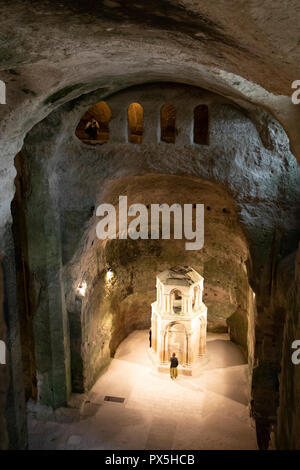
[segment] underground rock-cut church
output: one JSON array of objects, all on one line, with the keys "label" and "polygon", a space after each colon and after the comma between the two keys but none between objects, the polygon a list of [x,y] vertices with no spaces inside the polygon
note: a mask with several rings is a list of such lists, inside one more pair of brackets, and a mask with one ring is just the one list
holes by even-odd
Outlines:
[{"label": "underground rock-cut church", "polygon": [[[0,450],[96,450],[236,450],[277,449],[300,450],[300,99],[299,2],[290,0],[236,0],[218,1],[198,0],[13,0],[0,2]],[[176,381],[168,374],[173,351],[180,361]],[[203,228],[204,244],[194,244],[199,225]],[[152,207],[156,207],[159,220],[152,235]],[[97,228],[101,223],[109,236],[99,237]],[[113,229],[110,233],[103,221],[109,219]],[[200,206],[203,225],[196,209]]]},{"label": "underground rock-cut church", "polygon": [[181,366],[180,371],[186,375],[192,375],[193,368],[197,359],[206,353],[207,308],[202,301],[203,289],[203,277],[190,267],[182,267],[178,266],[167,270],[159,274],[156,278],[157,299],[152,305],[151,330],[152,347],[156,354],[156,358],[160,366],[159,370],[164,366],[168,365],[170,356],[175,352]]}]

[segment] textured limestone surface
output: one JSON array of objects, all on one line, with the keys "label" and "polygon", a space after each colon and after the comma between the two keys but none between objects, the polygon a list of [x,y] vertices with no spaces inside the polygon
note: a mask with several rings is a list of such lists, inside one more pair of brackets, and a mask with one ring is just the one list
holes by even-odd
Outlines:
[{"label": "textured limestone surface", "polygon": [[[5,414],[6,397],[9,377],[8,372],[8,365],[2,364],[0,366],[0,450],[6,449],[8,444],[8,438],[6,429]],[[6,343],[6,330],[4,320],[4,290],[3,281],[2,264],[2,260],[0,256],[0,340]],[[8,362],[7,353],[6,355],[6,362]]]},{"label": "textured limestone surface", "polygon": [[[190,264],[205,277],[204,300],[208,307],[208,324],[210,330],[221,330],[229,326],[232,339],[239,343],[249,355],[250,372],[255,359],[255,337],[253,328],[255,311],[253,289],[257,295],[256,302],[261,309],[268,305],[265,271],[269,272],[274,238],[280,231],[277,256],[284,256],[296,247],[299,236],[299,224],[296,216],[300,202],[299,183],[300,173],[294,156],[290,153],[287,136],[279,124],[265,112],[252,113],[217,95],[191,87],[159,84],[136,87],[105,98],[112,111],[109,143],[102,145],[88,146],[78,139],[74,132],[81,117],[90,106],[103,97],[103,92],[93,93],[60,108],[29,132],[21,156],[27,162],[30,178],[26,208],[30,270],[35,274],[40,300],[33,315],[37,358],[39,397],[43,403],[62,404],[71,389],[78,392],[87,390],[95,381],[100,371],[107,365],[117,346],[131,330],[150,327],[150,305],[155,297],[155,274],[171,265]],[[187,252],[183,241],[117,240],[102,242],[96,238],[96,209],[100,203],[111,203],[117,208],[119,195],[128,196],[128,204],[177,203],[205,203],[205,246],[198,252]],[[144,132],[142,145],[128,144],[127,111],[130,102],[139,102],[144,108]],[[176,144],[160,143],[159,119],[161,106],[168,101],[176,106]],[[195,106],[205,103],[209,108],[209,145],[194,145],[192,141],[193,113]],[[86,297],[80,298],[77,288],[84,281],[87,285]],[[48,328],[53,329],[57,343],[48,335]],[[105,275],[109,267],[114,277],[108,281]],[[52,394],[52,389],[57,390],[57,399]],[[53,351],[60,344],[59,351]],[[70,356],[68,347],[70,337]]]},{"label": "textured limestone surface", "polygon": [[222,2],[161,1],[137,2],[131,5],[124,1],[119,1],[113,6],[103,1],[48,1],[14,0],[1,3],[1,56],[1,78],[7,85],[7,105],[0,107],[1,137],[1,177],[3,181],[0,213],[4,223],[10,218],[9,206],[13,193],[13,158],[21,147],[23,138],[32,126],[61,104],[84,93],[101,88],[113,92],[135,84],[158,80],[166,80],[196,85],[219,93],[244,104],[251,109],[257,105],[269,110],[282,124],[290,137],[293,151],[297,158],[299,150],[299,134],[297,130],[297,122],[300,112],[299,108],[291,103],[291,83],[299,73],[297,54],[297,30],[299,7],[296,0],[281,2],[234,1]]},{"label": "textured limestone surface", "polygon": [[[134,331],[121,343],[112,362],[99,378],[90,392],[86,394],[73,394],[68,408],[60,408],[54,411],[45,406],[30,403],[28,407],[29,429],[29,448],[33,450],[57,449],[76,450],[123,450],[152,449],[168,450],[173,449],[230,450],[257,450],[254,422],[249,418],[247,395],[247,366],[239,348],[230,342],[227,334],[209,333],[207,345],[207,364],[197,369],[191,378],[180,374],[175,381],[170,379],[169,373],[158,373],[152,361],[148,346],[148,331]],[[103,400],[105,395],[123,397],[124,403]]]},{"label": "textured limestone surface", "polygon": [[[92,214],[96,203],[113,188],[112,179],[144,177],[148,174],[165,175],[166,186],[174,187],[169,176],[183,175],[220,184],[230,200],[226,199],[231,214],[219,214],[223,193],[211,186],[212,201],[219,210],[211,213],[227,239],[232,228],[237,234],[229,254],[243,282],[249,280],[256,297],[245,287],[234,294],[227,284],[225,292],[214,284],[222,269],[204,253],[200,264],[207,274],[212,290],[206,293],[226,304],[232,337],[245,346],[245,318],[248,314],[248,350],[250,372],[255,365],[253,407],[262,426],[262,437],[269,415],[273,424],[278,397],[278,366],[280,358],[271,344],[280,344],[279,324],[290,307],[283,308],[279,323],[272,301],[278,262],[297,248],[299,216],[298,170],[288,147],[300,161],[299,107],[291,103],[291,81],[300,79],[298,30],[300,10],[298,0],[231,1],[157,0],[127,2],[123,0],[40,0],[10,0],[0,4],[0,77],[7,86],[6,105],[0,105],[0,248],[3,254],[8,344],[13,358],[10,371],[11,387],[7,402],[11,424],[10,439],[12,446],[26,447],[25,419],[18,318],[16,271],[13,244],[11,204],[15,191],[14,180],[16,173],[14,158],[23,146],[24,139],[34,126],[48,116],[48,121],[32,131],[39,143],[40,166],[32,164],[33,180],[40,183],[40,198],[29,217],[43,214],[38,223],[30,225],[28,236],[37,243],[30,262],[37,272],[29,272],[30,292],[35,292],[42,311],[49,311],[46,317],[37,316],[32,327],[53,338],[56,347],[49,352],[49,342],[41,343],[37,353],[44,365],[37,379],[39,387],[44,386],[45,399],[57,405],[71,389],[70,371],[72,367],[68,341],[69,320],[73,335],[72,354],[79,358],[91,356],[94,344],[100,345],[103,338],[93,338],[87,350],[81,351],[82,338],[80,326],[87,321],[81,317],[81,300],[65,297],[77,281],[80,259],[88,260],[89,248],[83,249],[83,241],[92,228]],[[105,148],[84,149],[73,133],[82,112],[97,101],[132,86],[150,82],[173,82],[200,87],[213,93],[212,140],[208,149],[199,151],[190,145],[190,135],[179,134],[180,151],[172,153],[167,145],[157,145],[157,127],[145,126],[150,132],[148,143],[132,152],[125,149],[126,129],[123,113],[114,132],[114,140]],[[94,254],[88,272],[95,281],[96,264],[102,268],[118,249],[113,243],[97,249],[102,258],[96,263]],[[115,337],[102,355],[107,358],[122,338]],[[84,189],[76,179],[77,171],[82,171],[89,183]],[[79,377],[78,387],[83,387],[84,366],[83,362],[75,375]],[[248,258],[247,273],[236,263],[241,252],[243,260]],[[47,374],[53,360],[59,365],[54,374]],[[137,198],[143,183],[140,179],[132,198]],[[216,247],[216,254],[229,248],[225,243]],[[158,107],[150,117],[150,121],[158,121]],[[192,122],[190,117],[183,115],[182,126]],[[68,196],[74,194],[76,182],[79,192],[72,202]],[[287,327],[287,344],[295,330]],[[33,142],[29,153],[32,158],[38,160],[32,151],[38,142]],[[93,379],[96,370],[86,376],[86,383]],[[47,267],[47,273],[37,268],[40,263]],[[285,383],[294,372],[288,368]],[[123,102],[116,94],[124,113],[125,95]],[[272,396],[269,409],[266,395]],[[75,228],[82,224],[80,234]],[[64,313],[57,318],[56,311]],[[100,170],[99,159],[104,163]]]},{"label": "textured limestone surface", "polygon": [[300,305],[299,288],[300,262],[299,251],[293,253],[282,261],[278,270],[278,283],[277,302],[278,306],[281,310],[281,321],[283,325],[281,329],[283,340],[281,344],[282,348],[281,371],[280,369],[279,380],[280,384],[278,401],[279,405],[277,414],[278,420],[278,426],[276,434],[276,444],[279,449],[299,449],[300,445],[299,436],[299,421],[300,371],[300,367],[292,362],[292,355],[295,351],[292,347],[292,343],[300,338],[299,305]]}]

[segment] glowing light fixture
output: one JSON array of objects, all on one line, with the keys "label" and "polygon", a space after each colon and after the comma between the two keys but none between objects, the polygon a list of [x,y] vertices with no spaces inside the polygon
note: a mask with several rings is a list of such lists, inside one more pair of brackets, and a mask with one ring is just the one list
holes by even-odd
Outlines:
[{"label": "glowing light fixture", "polygon": [[82,297],[84,297],[86,292],[87,286],[87,285],[86,281],[81,282],[78,286],[77,289],[77,290]]},{"label": "glowing light fixture", "polygon": [[106,274],[106,278],[108,281],[112,279],[114,275],[111,269],[109,269]]}]

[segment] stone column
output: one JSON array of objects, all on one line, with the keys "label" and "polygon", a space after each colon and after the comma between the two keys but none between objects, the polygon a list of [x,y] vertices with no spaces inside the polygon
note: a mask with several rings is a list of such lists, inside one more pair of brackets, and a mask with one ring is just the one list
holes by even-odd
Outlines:
[{"label": "stone column", "polygon": [[182,301],[181,305],[182,309],[181,309],[183,314],[187,313],[186,312],[186,299],[183,295],[182,297]]},{"label": "stone column", "polygon": [[27,436],[26,407],[24,389],[22,355],[20,337],[20,324],[19,319],[18,296],[16,280],[15,253],[11,225],[9,225],[3,239],[3,244],[4,250],[3,254],[4,296],[5,300],[4,305],[5,316],[7,324],[6,347],[7,345],[7,373],[9,374],[8,389],[6,400],[5,416],[9,442],[9,449],[14,450],[21,449],[25,449],[27,445]]},{"label": "stone column", "polygon": [[171,297],[172,296],[168,295],[166,297],[167,299],[167,301],[166,306],[167,304],[166,311],[167,313],[171,312]]},{"label": "stone column", "polygon": [[200,328],[199,347],[199,356],[201,356],[205,355],[206,351],[206,321],[200,319]]},{"label": "stone column", "polygon": [[[27,438],[26,409],[24,392],[23,373],[19,324],[18,295],[16,281],[16,272],[14,242],[13,242],[11,205],[16,189],[14,182],[16,175],[16,169],[14,163],[15,156],[23,145],[23,135],[19,135],[15,140],[5,138],[5,134],[1,134],[0,165],[0,200],[1,204],[0,225],[0,250],[3,256],[2,260],[3,276],[0,281],[0,339],[6,343],[6,364],[0,366],[0,449],[26,449],[28,443]],[[1,106],[0,111],[1,118],[5,114],[6,106]]]},{"label": "stone column", "polygon": [[[52,178],[47,172],[47,168],[42,163],[41,155],[33,155],[31,162],[31,170],[36,173],[32,185],[30,209],[27,214],[28,240],[28,253],[30,268],[35,273],[36,284],[40,289],[36,293],[37,303],[33,321],[38,389],[38,398],[41,403],[57,408],[66,405],[71,392],[71,369],[69,329],[62,275],[61,231],[61,223],[59,211],[59,204],[55,197],[59,192]],[[48,165],[48,159],[44,159]]]},{"label": "stone column", "polygon": [[195,299],[195,309],[198,309],[200,302],[200,289],[197,285]]},{"label": "stone column", "polygon": [[169,294],[170,302],[170,312],[173,313],[174,303],[174,296],[173,294]]},{"label": "stone column", "polygon": [[181,145],[191,145],[192,140],[193,128],[193,109],[178,107],[175,104],[176,108],[176,127],[178,134],[176,137],[176,145],[180,146]]},{"label": "stone column", "polygon": [[193,353],[192,334],[190,331],[186,336],[186,349],[187,347],[186,354],[186,366],[188,367],[192,367],[193,357]]},{"label": "stone column", "polygon": [[124,143],[128,142],[128,108],[125,104],[124,106],[116,108],[116,107],[111,108],[112,114],[112,118],[109,124],[110,133],[109,138],[109,142],[118,143]]},{"label": "stone column", "polygon": [[155,351],[157,351],[157,317],[156,313],[153,313],[152,316],[152,323],[151,328],[152,334],[151,338],[152,342],[152,349]]},{"label": "stone column", "polygon": [[[0,364],[0,450],[7,450],[8,446],[8,437],[6,429],[6,422],[4,417],[5,413],[6,397],[9,381],[9,374],[7,362],[7,357],[6,360],[6,364]],[[2,272],[2,268],[1,263],[2,259],[0,256],[0,339],[6,346],[6,327],[4,317],[3,300],[4,302],[4,289]]]},{"label": "stone column", "polygon": [[139,103],[143,106],[144,114],[144,130],[142,143],[149,144],[155,145],[159,142],[160,136],[160,108],[155,102],[151,101],[144,100]]},{"label": "stone column", "polygon": [[159,360],[162,365],[166,363],[166,356],[165,345],[166,347],[165,340],[165,336],[168,334],[165,334],[165,330],[164,326],[161,327],[160,336],[159,355]]}]

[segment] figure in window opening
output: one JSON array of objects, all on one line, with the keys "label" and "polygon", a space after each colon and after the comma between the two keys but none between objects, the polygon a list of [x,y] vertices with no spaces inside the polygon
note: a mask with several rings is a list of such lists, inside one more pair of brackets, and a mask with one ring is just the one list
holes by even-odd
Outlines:
[{"label": "figure in window opening", "polygon": [[172,380],[177,378],[178,374],[178,360],[174,351],[170,359],[170,376]]},{"label": "figure in window opening", "polygon": [[85,129],[85,133],[89,136],[91,140],[97,140],[98,130],[100,130],[100,127],[98,121],[94,118],[93,118],[86,124]]}]

